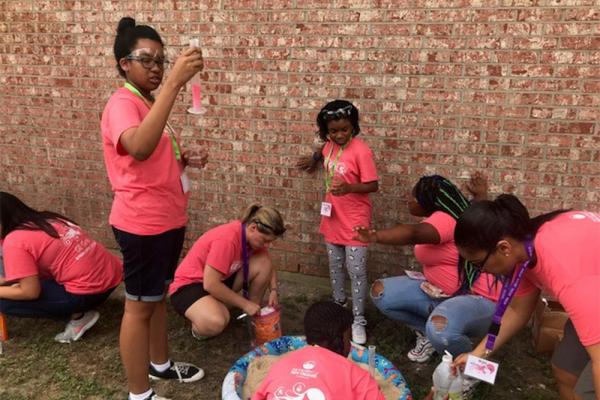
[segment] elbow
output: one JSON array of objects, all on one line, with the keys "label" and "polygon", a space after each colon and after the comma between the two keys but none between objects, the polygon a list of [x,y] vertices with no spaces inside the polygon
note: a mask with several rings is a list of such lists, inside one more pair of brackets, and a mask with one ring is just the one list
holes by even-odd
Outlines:
[{"label": "elbow", "polygon": [[203,283],[203,287],[206,292],[210,293],[214,290],[215,284],[215,283],[210,280],[204,280]]},{"label": "elbow", "polygon": [[150,157],[152,153],[142,150],[136,150],[138,151],[129,152],[130,155],[137,161],[145,161]]},{"label": "elbow", "polygon": [[373,190],[372,192],[377,192],[379,189],[379,184],[377,180],[375,183],[374,181]]}]

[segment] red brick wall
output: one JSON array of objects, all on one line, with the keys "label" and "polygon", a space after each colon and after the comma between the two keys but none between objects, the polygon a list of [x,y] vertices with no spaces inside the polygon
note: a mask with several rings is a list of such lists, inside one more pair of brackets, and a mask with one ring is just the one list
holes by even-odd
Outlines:
[{"label": "red brick wall", "polygon": [[[490,177],[493,193],[513,189],[535,213],[561,206],[597,210],[600,200],[598,186],[600,78],[600,11],[595,0],[391,0],[281,1],[277,0],[151,1],[113,1],[2,1],[0,5],[0,189],[16,193],[35,206],[61,211],[79,222],[109,246],[115,246],[107,222],[111,196],[102,160],[98,117],[109,94],[120,85],[112,54],[113,35],[120,16],[130,15],[157,28],[171,47],[181,48],[192,37],[202,37],[208,77],[203,89],[210,106],[206,115],[200,118],[183,113],[190,102],[189,92],[182,92],[172,118],[188,143],[208,145],[212,156],[206,171],[192,173],[194,193],[190,202],[190,241],[208,227],[234,217],[245,205],[255,200],[278,207],[293,227],[275,253],[282,269],[327,274],[323,246],[317,233],[322,183],[293,169],[298,155],[310,151],[316,111],[331,98],[350,98],[362,112],[363,137],[374,149],[381,178],[380,192],[373,196],[376,227],[408,220],[404,198],[422,173],[441,173],[460,183],[474,170],[482,170]],[[374,246],[369,267],[374,273],[393,272],[405,262],[409,251]]]}]

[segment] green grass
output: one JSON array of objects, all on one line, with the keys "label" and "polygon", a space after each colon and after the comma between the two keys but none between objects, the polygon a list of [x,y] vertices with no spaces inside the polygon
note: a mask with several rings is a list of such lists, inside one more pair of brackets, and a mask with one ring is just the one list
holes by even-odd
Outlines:
[{"label": "green grass", "polygon": [[[82,340],[71,344],[54,343],[53,336],[64,328],[63,323],[54,321],[8,318],[10,339],[5,345],[5,353],[0,356],[0,400],[58,400],[87,399],[98,400],[125,399],[127,395],[125,378],[118,351],[118,334],[122,311],[122,300],[117,293],[100,308],[101,318],[95,327],[88,332]],[[236,359],[251,349],[246,325],[234,320],[223,334],[216,338],[200,342],[191,337],[188,322],[170,310],[169,321],[169,345],[173,359],[195,363],[205,369],[206,375],[200,382],[189,384],[170,382],[154,382],[153,386],[160,395],[179,400],[220,399],[222,381],[227,371]],[[496,386],[480,384],[474,399],[511,400],[515,399],[558,400],[548,358],[533,354],[527,329],[504,348],[499,357],[501,365]],[[411,363],[405,355],[414,344],[413,333],[398,323],[385,318],[371,304],[367,310],[369,342],[376,345],[379,353],[391,360],[404,375],[416,399],[421,399],[429,390],[433,370],[439,361],[435,359],[423,364]],[[330,296],[327,280],[282,273],[283,334],[302,334],[302,318],[305,310],[313,302]]]}]

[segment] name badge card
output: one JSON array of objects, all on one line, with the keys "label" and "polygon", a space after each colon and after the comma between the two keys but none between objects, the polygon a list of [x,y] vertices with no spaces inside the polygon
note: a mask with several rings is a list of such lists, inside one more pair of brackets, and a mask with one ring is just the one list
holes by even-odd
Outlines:
[{"label": "name badge card", "polygon": [[332,212],[332,204],[328,202],[322,202],[321,205],[321,210],[320,214],[323,216],[328,217],[330,217]]},{"label": "name badge card", "polygon": [[183,193],[188,193],[190,189],[190,182],[189,177],[188,177],[186,172],[184,170],[180,176]]},{"label": "name badge card", "polygon": [[467,362],[465,367],[464,374],[470,377],[478,379],[491,384],[494,384],[498,370],[500,364],[472,355],[468,355]]}]

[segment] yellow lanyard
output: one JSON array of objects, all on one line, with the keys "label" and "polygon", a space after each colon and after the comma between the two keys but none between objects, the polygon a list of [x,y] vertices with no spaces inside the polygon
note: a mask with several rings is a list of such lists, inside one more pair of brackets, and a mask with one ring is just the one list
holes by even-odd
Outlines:
[{"label": "yellow lanyard", "polygon": [[[166,127],[175,155],[177,161],[181,161],[181,151],[176,139],[174,130],[167,121],[166,123]],[[148,102],[148,100],[141,94],[137,88],[128,82],[125,82],[124,87],[140,98],[148,108],[151,108],[152,104]]]},{"label": "yellow lanyard", "polygon": [[331,142],[332,145],[329,152],[328,156],[325,158],[324,163],[326,169],[325,178],[325,186],[326,192],[329,192],[335,173],[335,169],[344,149],[350,144],[351,138],[344,146],[340,146],[332,165],[330,169],[329,162],[333,153],[334,148],[334,144],[335,143]]}]

